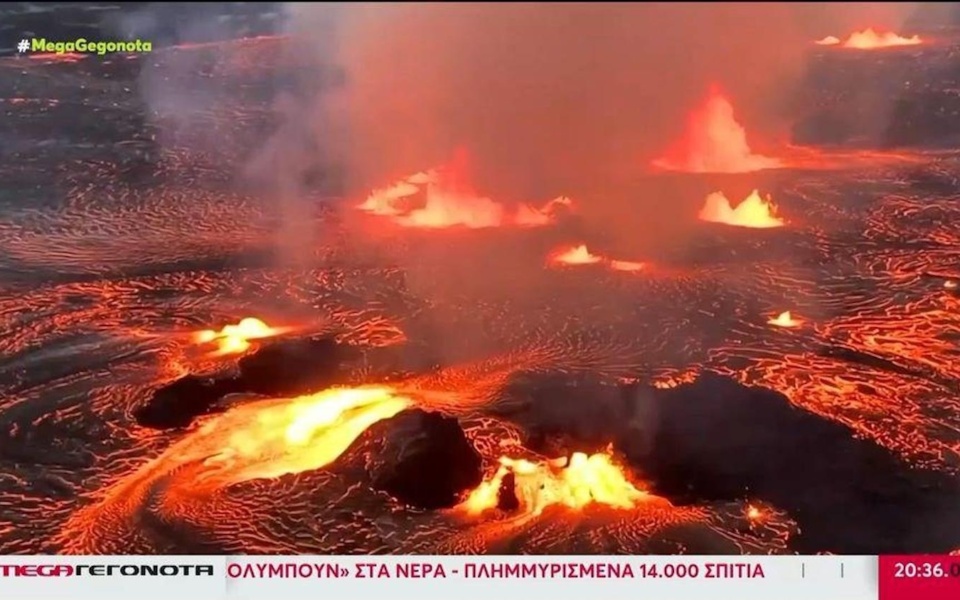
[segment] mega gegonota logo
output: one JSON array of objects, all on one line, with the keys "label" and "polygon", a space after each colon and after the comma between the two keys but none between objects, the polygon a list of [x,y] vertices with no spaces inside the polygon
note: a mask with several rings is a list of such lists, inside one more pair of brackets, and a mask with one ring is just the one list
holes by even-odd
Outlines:
[{"label": "mega gegonota logo", "polygon": [[178,564],[86,564],[75,565],[61,564],[26,565],[13,564],[0,564],[0,577],[105,577],[119,576],[128,577],[145,577],[214,576],[214,566],[207,564],[200,565]]},{"label": "mega gegonota logo", "polygon": [[59,42],[48,41],[44,38],[32,38],[30,51],[61,54],[68,53],[83,53],[103,55],[118,52],[152,52],[152,42],[138,39],[126,41],[91,41],[84,38],[79,38],[73,41]]}]

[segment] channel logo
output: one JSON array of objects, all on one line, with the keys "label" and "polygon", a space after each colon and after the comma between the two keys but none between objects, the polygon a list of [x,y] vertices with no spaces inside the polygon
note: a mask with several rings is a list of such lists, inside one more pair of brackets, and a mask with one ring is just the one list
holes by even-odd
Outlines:
[{"label": "channel logo", "polygon": [[132,564],[92,564],[70,565],[66,564],[54,565],[26,565],[0,564],[0,577],[165,577],[211,577],[215,575],[213,565]]}]

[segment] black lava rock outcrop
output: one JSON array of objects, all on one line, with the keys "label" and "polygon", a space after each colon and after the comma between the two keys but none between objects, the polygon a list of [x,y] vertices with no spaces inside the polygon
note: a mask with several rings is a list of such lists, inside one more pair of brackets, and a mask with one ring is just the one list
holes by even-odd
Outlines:
[{"label": "black lava rock outcrop", "polygon": [[220,398],[228,394],[242,391],[236,380],[215,380],[188,375],[156,390],[148,401],[134,411],[133,416],[140,426],[156,429],[177,429],[187,427],[198,417],[223,411],[217,404]]},{"label": "black lava rock outcrop", "polygon": [[238,384],[244,391],[264,395],[299,395],[314,392],[320,389],[345,382],[340,376],[343,372],[342,363],[352,357],[353,351],[330,338],[320,338],[277,342],[263,347],[256,352],[240,359]]},{"label": "black lava rock outcrop", "polygon": [[843,554],[945,552],[960,546],[960,532],[935,525],[944,522],[960,522],[960,484],[949,475],[913,468],[899,456],[873,442],[859,438],[851,428],[794,406],[785,396],[769,389],[744,386],[728,378],[704,373],[697,381],[670,389],[646,389],[637,397],[649,420],[633,420],[649,436],[639,450],[631,450],[630,430],[622,431],[623,440],[618,444],[654,487],[654,491],[676,502],[704,502],[757,498],[787,511],[799,524],[801,533],[791,541],[793,549],[805,554],[826,551]]},{"label": "black lava rock outcrop", "polygon": [[425,509],[438,509],[451,507],[457,504],[466,492],[478,486],[482,481],[483,474],[481,457],[469,442],[457,419],[417,409],[402,412],[394,417],[376,424],[368,433],[373,436],[382,437],[382,442],[370,470],[373,486],[410,506]]}]

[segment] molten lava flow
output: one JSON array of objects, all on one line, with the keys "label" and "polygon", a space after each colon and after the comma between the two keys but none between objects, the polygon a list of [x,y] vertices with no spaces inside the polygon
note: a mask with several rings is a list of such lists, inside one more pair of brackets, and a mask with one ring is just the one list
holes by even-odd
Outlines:
[{"label": "molten lava flow", "polygon": [[590,253],[586,245],[581,244],[577,246],[554,253],[551,257],[551,261],[558,264],[569,265],[587,265],[599,263],[603,260],[602,257]]},{"label": "molten lava flow", "polygon": [[698,216],[700,220],[742,227],[755,228],[770,228],[781,227],[785,224],[784,220],[776,216],[777,208],[768,197],[763,199],[755,189],[750,195],[735,208],[731,206],[730,202],[722,192],[716,192],[707,196],[704,206],[699,212]]},{"label": "molten lava flow", "polygon": [[198,344],[205,344],[216,343],[218,347],[217,354],[221,355],[242,353],[249,349],[251,345],[250,341],[272,337],[284,333],[286,329],[270,327],[260,319],[250,317],[242,319],[239,323],[226,325],[220,331],[204,330],[194,334],[194,341]]},{"label": "molten lava flow", "polygon": [[780,327],[784,327],[789,328],[801,326],[802,321],[793,317],[790,311],[781,312],[777,317],[768,320],[768,324]]},{"label": "molten lava flow", "polygon": [[541,514],[550,505],[560,505],[578,510],[592,504],[600,504],[621,509],[632,509],[639,501],[653,497],[633,486],[620,468],[614,464],[609,454],[601,453],[589,455],[577,452],[570,457],[538,462],[504,457],[500,458],[500,466],[493,477],[484,482],[468,496],[462,507],[469,513],[475,515],[497,507],[500,491],[508,474],[514,474],[514,492],[519,503],[519,508],[525,515],[534,516]]},{"label": "molten lava flow", "polygon": [[379,421],[390,418],[412,405],[412,401],[386,387],[362,387],[358,388],[333,388],[313,394],[273,403],[269,406],[257,408],[253,405],[242,406],[201,428],[198,436],[216,440],[217,450],[205,456],[204,465],[210,469],[206,477],[224,478],[233,483],[255,479],[269,478],[321,468],[333,462],[368,428]]},{"label": "molten lava flow", "polygon": [[871,27],[862,31],[852,33],[846,40],[842,41],[834,36],[829,36],[815,42],[816,44],[832,46],[837,45],[844,48],[864,50],[868,50],[895,47],[919,45],[923,43],[920,36],[904,37],[891,32],[879,33]]},{"label": "molten lava flow", "polygon": [[735,118],[733,106],[717,87],[712,87],[706,102],[690,116],[684,136],[681,141],[667,151],[665,155],[652,163],[656,167],[668,170],[701,173],[741,173],[781,167],[782,163],[777,159],[753,153],[747,141],[745,129]]},{"label": "molten lava flow", "polygon": [[489,198],[477,194],[468,183],[466,157],[461,151],[453,162],[443,167],[410,176],[390,186],[373,192],[358,208],[371,214],[390,218],[401,226],[419,228],[445,228],[457,226],[478,229],[506,226],[533,227],[548,225],[556,220],[559,208],[572,208],[572,201],[565,197],[559,197],[539,207],[523,204],[513,211]]}]

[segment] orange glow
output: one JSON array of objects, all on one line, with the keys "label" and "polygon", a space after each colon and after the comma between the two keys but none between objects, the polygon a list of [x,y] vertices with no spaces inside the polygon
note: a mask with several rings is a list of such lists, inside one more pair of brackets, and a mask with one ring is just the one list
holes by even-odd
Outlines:
[{"label": "orange glow", "polygon": [[539,207],[523,204],[513,210],[489,198],[476,193],[468,182],[466,154],[461,151],[451,163],[440,168],[415,174],[387,187],[373,192],[358,208],[368,213],[389,218],[401,226],[417,228],[435,228],[464,227],[472,229],[481,229],[505,226],[534,227],[549,225],[557,219],[557,212],[561,207],[572,208],[573,202],[568,197],[559,197]]},{"label": "orange glow", "polygon": [[200,331],[194,334],[194,341],[198,344],[216,344],[218,348],[216,354],[222,355],[243,353],[251,347],[251,340],[258,340],[276,336],[285,333],[288,329],[270,327],[260,319],[249,317],[242,319],[239,323],[226,325],[220,331],[210,330]]},{"label": "orange glow", "polygon": [[72,53],[66,52],[60,53],[53,52],[49,53],[34,53],[29,55],[30,60],[34,60],[52,62],[61,62],[74,63],[87,57],[90,55],[79,53]]},{"label": "orange glow", "polygon": [[790,311],[781,312],[777,317],[768,320],[768,324],[780,327],[784,327],[789,328],[801,326],[802,321],[793,317]]},{"label": "orange glow", "polygon": [[200,438],[207,438],[217,449],[209,454],[203,465],[211,470],[205,476],[225,479],[232,483],[257,479],[269,478],[321,468],[334,462],[368,428],[379,421],[390,418],[412,405],[412,401],[386,387],[361,387],[357,388],[333,388],[309,395],[286,400],[269,402],[267,406],[255,404],[242,406],[207,424],[199,432]]},{"label": "orange glow", "polygon": [[943,287],[948,290],[952,290],[957,289],[958,285],[956,281],[950,280],[948,280],[944,282]]},{"label": "orange glow", "polygon": [[867,50],[895,47],[921,45],[923,42],[919,36],[904,37],[891,32],[879,33],[871,27],[862,31],[852,33],[847,39],[842,41],[834,36],[829,36],[815,42],[817,45],[836,46],[852,49]]},{"label": "orange glow", "polygon": [[555,263],[567,265],[585,265],[596,264],[602,261],[602,257],[590,253],[586,245],[581,244],[577,246],[554,253],[551,257],[551,261]]},{"label": "orange glow", "polygon": [[577,452],[568,457],[539,462],[501,457],[500,466],[494,475],[483,483],[470,494],[462,506],[468,513],[476,515],[497,507],[499,490],[507,473],[513,473],[515,478],[515,493],[522,512],[530,516],[536,516],[552,505],[559,505],[574,509],[581,509],[591,504],[600,504],[620,509],[629,509],[635,507],[639,501],[655,498],[635,487],[607,453],[589,455]]},{"label": "orange glow", "polygon": [[700,173],[741,173],[781,167],[781,160],[753,153],[748,143],[745,128],[736,120],[732,103],[715,85],[703,104],[689,117],[683,138],[666,152],[664,156],[652,162],[654,166],[666,170]]},{"label": "orange glow", "polygon": [[834,36],[828,36],[816,41],[813,43],[820,45],[837,45],[841,43],[840,39]]},{"label": "orange glow", "polygon": [[705,221],[735,226],[753,228],[772,228],[784,226],[785,221],[777,216],[777,207],[772,202],[769,196],[762,198],[757,190],[753,190],[749,196],[734,208],[722,192],[715,192],[707,196],[704,206],[699,212],[698,219]]},{"label": "orange glow", "polygon": [[560,249],[550,254],[549,262],[556,265],[567,266],[593,265],[602,263],[613,270],[624,272],[637,272],[645,269],[647,264],[640,262],[617,260],[611,259],[592,253],[584,243],[579,245]]},{"label": "orange glow", "polygon": [[747,507],[746,515],[748,519],[753,520],[759,520],[762,516],[762,512],[757,508],[751,505]]},{"label": "orange glow", "polygon": [[614,270],[628,272],[635,272],[640,271],[646,268],[645,264],[641,262],[626,261],[618,260],[611,260],[609,263],[610,268]]}]

